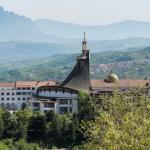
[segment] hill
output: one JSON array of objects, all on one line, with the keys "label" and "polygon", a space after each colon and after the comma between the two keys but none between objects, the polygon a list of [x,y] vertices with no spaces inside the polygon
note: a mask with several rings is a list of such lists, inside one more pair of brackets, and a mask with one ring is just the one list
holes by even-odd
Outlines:
[{"label": "hill", "polygon": [[[57,54],[65,54],[78,53],[81,48],[81,41],[79,40],[69,40],[63,43],[54,43],[56,42],[50,43],[32,42],[16,41],[4,42],[0,42],[0,63],[4,62],[15,61],[27,59],[35,59],[41,57],[51,56]],[[132,51],[139,50],[144,47],[150,46],[150,39],[136,38],[130,39],[119,40],[99,41],[88,41],[88,43],[92,53],[102,52],[104,53],[107,51],[111,52],[112,51],[124,51],[124,50],[128,51]]]},{"label": "hill", "polygon": [[[22,60],[27,59],[35,59],[40,57],[51,56],[56,54],[69,53],[77,53],[81,46],[81,39],[85,30],[88,34],[88,41],[91,52],[95,53],[105,51],[114,51],[131,50],[135,50],[150,46],[150,32],[149,28],[150,24],[149,22],[131,21],[131,20],[113,24],[109,25],[88,26],[69,23],[65,23],[51,20],[42,19],[34,21],[24,16],[20,16],[12,12],[7,11],[0,7],[0,63],[5,62]],[[125,37],[127,39],[121,39]]]},{"label": "hill", "polygon": [[[60,55],[55,55],[48,57],[40,58],[36,59],[28,60],[13,62],[2,64],[0,64],[0,81],[6,81],[27,80],[63,80],[72,69],[74,64],[75,64],[77,54],[58,54]],[[135,51],[129,51],[127,52],[123,51],[119,51],[95,53],[91,54],[91,78],[105,79],[107,75],[108,74],[113,70],[119,77],[120,78],[139,78],[143,79],[146,77],[150,78],[150,47],[148,47],[141,50]]]},{"label": "hill", "polygon": [[54,43],[48,43],[30,42],[17,41],[15,42],[11,41],[13,42],[0,42],[0,63],[4,62],[6,63],[10,61],[15,61],[27,59],[32,59],[42,57],[51,56],[55,54],[59,54],[66,53],[72,48],[64,44]]},{"label": "hill", "polygon": [[110,24],[108,25],[97,25],[95,26],[81,25],[70,23],[61,22],[47,19],[38,19],[40,20],[36,20],[35,23],[44,33],[55,35],[60,37],[69,38],[74,38],[78,39],[79,37],[80,39],[82,38],[82,34],[83,32],[87,32],[90,40],[111,40],[122,39],[138,37],[145,38],[149,38],[150,36],[150,30],[149,25],[150,27],[150,22],[145,22],[133,20],[127,20],[122,22]]},{"label": "hill", "polygon": [[31,19],[24,16],[20,16],[12,12],[7,11],[2,8],[4,7],[0,7],[0,40],[1,42],[8,41],[26,41],[43,42],[51,42],[56,41],[61,39],[59,38],[58,38],[54,36],[44,34],[35,24]]},{"label": "hill", "polygon": [[150,38],[150,22],[137,21],[133,20],[129,20],[117,23],[115,23],[107,25],[97,25],[95,26],[81,25],[70,23],[66,23],[52,20],[44,19],[39,19],[35,21],[31,19],[24,16],[21,16],[12,12],[7,11],[2,7],[0,7],[0,40],[1,42],[12,41],[24,41],[37,42],[64,43],[68,42],[72,43],[73,39],[81,39],[84,31],[88,33],[88,39],[92,41],[109,40],[127,39],[130,38]]}]

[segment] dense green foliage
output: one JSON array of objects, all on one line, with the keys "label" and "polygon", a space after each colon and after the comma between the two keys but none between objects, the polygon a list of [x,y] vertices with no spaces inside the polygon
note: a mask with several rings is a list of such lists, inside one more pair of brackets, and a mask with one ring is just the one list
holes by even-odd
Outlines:
[{"label": "dense green foliage", "polygon": [[52,147],[64,148],[89,150],[93,149],[97,150],[100,149],[113,150],[120,149],[125,150],[129,149],[142,150],[149,149],[150,145],[150,98],[146,96],[139,92],[126,93],[126,94],[115,93],[111,95],[102,95],[99,99],[95,100],[86,94],[81,92],[79,96],[79,114],[55,114],[54,112],[50,111],[46,113],[37,112],[33,112],[27,109],[18,111],[11,115],[5,110],[0,109],[0,130],[1,136],[0,149],[5,150],[39,150],[41,146],[43,148],[54,148]]},{"label": "dense green foliage", "polygon": [[114,150],[118,149],[125,150],[134,150],[142,150],[149,149],[150,145],[150,98],[147,97],[141,94],[135,93],[130,94],[132,93],[123,94],[115,93],[113,96],[107,95],[101,97],[101,101],[99,107],[98,105],[98,110],[100,114],[100,115],[96,116],[94,120],[87,121],[83,121],[82,120],[80,129],[84,136],[86,140],[85,145],[84,143],[83,149],[89,150],[94,149],[99,149]]},{"label": "dense green foliage", "polygon": [[[38,150],[39,146],[45,148],[52,148],[54,145],[58,147],[66,147],[74,145],[76,141],[77,133],[76,134],[78,123],[78,118],[76,114],[73,115],[69,114],[58,115],[53,112],[50,111],[46,113],[37,112],[33,112],[27,109],[15,112],[11,115],[10,115],[8,111],[0,109],[0,131],[1,135],[0,139],[1,139],[0,147],[4,147],[6,149],[13,150],[11,149],[18,150]],[[37,144],[32,144],[35,143]]]},{"label": "dense green foliage", "polygon": [[[5,64],[0,64],[0,81],[7,81],[28,80],[51,80],[49,79],[58,80],[64,80],[66,76],[72,70],[74,63],[75,65],[76,54],[59,54],[50,57],[46,57],[42,58],[29,60],[13,62]],[[136,78],[140,78],[144,79],[145,77],[149,77],[150,71],[150,48],[146,48],[142,50],[132,51],[119,51],[107,52],[95,53],[91,54],[91,78],[93,78],[104,79],[107,75],[112,69],[119,77],[120,78],[129,78],[133,79]]]}]

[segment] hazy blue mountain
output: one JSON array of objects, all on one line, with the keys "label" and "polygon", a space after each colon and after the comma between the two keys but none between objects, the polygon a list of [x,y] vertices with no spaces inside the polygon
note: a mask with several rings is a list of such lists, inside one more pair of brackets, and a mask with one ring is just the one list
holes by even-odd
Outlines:
[{"label": "hazy blue mountain", "polygon": [[12,12],[9,12],[0,7],[0,41],[23,41],[46,42],[55,43],[74,44],[83,38],[83,32],[86,31],[88,35],[88,39],[92,41],[92,40],[96,41],[105,40],[111,40],[131,38],[150,38],[150,22],[135,21],[131,20],[126,21],[118,23],[116,23],[108,25],[100,25],[94,26],[80,25],[71,23],[67,23],[56,21],[45,19],[41,19],[34,21],[29,18],[22,16],[20,16]]},{"label": "hazy blue mountain", "polygon": [[94,26],[80,25],[71,23],[67,23],[56,21],[45,19],[40,19],[35,21],[36,25],[45,33],[54,35],[67,38],[82,38],[83,31],[88,33],[88,38],[92,40],[106,40],[123,39],[127,38],[140,37],[149,38],[150,36],[150,22],[146,22],[130,20],[125,21],[108,25],[98,25]]},{"label": "hazy blue mountain", "polygon": [[[79,40],[70,40],[70,42],[58,43],[50,43],[30,42],[26,42],[20,41],[0,42],[0,62],[16,61],[17,60],[32,59],[42,57],[56,55],[54,54],[58,54],[69,53],[67,54],[74,53],[80,53],[81,47],[81,41]],[[150,39],[138,38],[132,38],[130,39],[120,40],[92,41],[88,41],[88,43],[91,53],[100,52],[101,52],[105,53],[106,51],[109,52],[114,51],[112,50],[119,51],[133,51],[141,49],[143,47],[145,47],[150,46]]]},{"label": "hazy blue mountain", "polygon": [[35,24],[31,19],[23,16],[20,16],[12,12],[5,11],[3,8],[4,7],[0,7],[0,41],[31,41],[46,42],[44,41],[51,42],[57,42],[57,40],[58,40],[62,41],[60,39],[54,36],[44,34]]},{"label": "hazy blue mountain", "polygon": [[66,53],[68,52],[70,48],[66,45],[64,45],[56,43],[46,43],[28,42],[24,42],[18,41],[20,42],[0,42],[0,62],[16,61],[17,60],[32,59],[42,57],[50,56],[56,54]]},{"label": "hazy blue mountain", "polygon": [[[12,12],[5,11],[1,6],[0,8],[0,62],[7,62],[11,60],[14,61],[18,60],[31,59],[42,57],[49,56],[60,53],[79,53],[81,48],[81,40],[83,37],[83,33],[85,30],[88,34],[88,43],[92,53],[97,52],[118,50],[116,51],[125,50],[134,50],[142,48],[140,47],[145,47],[150,46],[150,23],[146,22],[132,21],[126,21],[119,23],[109,25],[101,26],[88,26],[80,25],[69,23],[65,23],[49,20],[42,19],[34,21],[29,18],[22,16],[20,16]],[[110,40],[103,40],[105,39],[112,39]],[[128,39],[121,39],[126,38]],[[111,40],[116,39],[118,40]]]}]

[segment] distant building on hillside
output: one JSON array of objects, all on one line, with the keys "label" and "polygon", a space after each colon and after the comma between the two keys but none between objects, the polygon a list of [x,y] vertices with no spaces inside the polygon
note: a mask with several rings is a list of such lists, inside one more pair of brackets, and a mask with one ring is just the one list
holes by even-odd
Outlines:
[{"label": "distant building on hillside", "polygon": [[81,90],[90,94],[95,98],[99,98],[100,95],[106,93],[110,94],[115,91],[121,92],[125,92],[134,90],[140,88],[144,91],[146,95],[150,96],[150,84],[149,80],[136,80],[128,79],[120,80],[117,75],[112,72],[103,80],[90,80],[90,51],[87,47],[87,42],[84,33],[84,39],[82,43],[82,51],[81,55],[77,57],[76,64],[73,69],[63,82],[58,84],[57,82],[51,81],[43,81],[45,82],[37,81],[19,81],[11,83],[0,83],[0,106],[9,110],[13,111],[27,107],[31,108],[33,110],[37,110],[45,112],[51,110],[57,113],[63,113],[67,112],[74,113],[78,113],[78,95]]}]

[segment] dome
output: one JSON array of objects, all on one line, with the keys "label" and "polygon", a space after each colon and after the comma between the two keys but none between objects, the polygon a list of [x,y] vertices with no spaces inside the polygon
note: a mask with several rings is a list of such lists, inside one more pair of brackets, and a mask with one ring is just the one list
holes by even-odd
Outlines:
[{"label": "dome", "polygon": [[117,75],[113,73],[109,74],[111,75],[108,75],[106,79],[105,78],[106,82],[113,83],[118,81],[119,79]]}]

